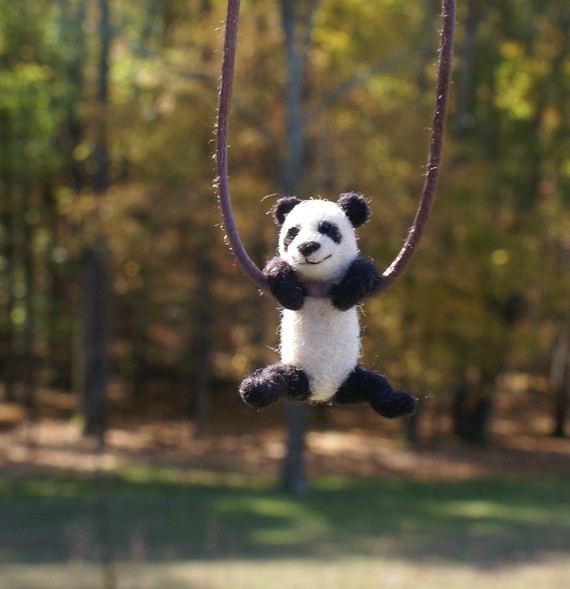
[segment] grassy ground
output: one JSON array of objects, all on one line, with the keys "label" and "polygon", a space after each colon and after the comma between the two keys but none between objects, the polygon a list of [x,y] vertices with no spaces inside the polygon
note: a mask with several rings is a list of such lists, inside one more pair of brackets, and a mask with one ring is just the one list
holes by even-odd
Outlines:
[{"label": "grassy ground", "polygon": [[[421,451],[412,451],[402,443],[402,423],[378,421],[366,408],[312,413],[305,462],[313,491],[298,500],[274,491],[285,446],[281,408],[259,414],[230,399],[214,404],[206,438],[197,442],[187,421],[155,419],[118,422],[108,431],[106,452],[99,457],[91,442],[81,436],[79,425],[57,413],[60,403],[69,397],[52,393],[45,398],[45,410],[34,423],[6,419],[6,405],[0,404],[0,589],[362,589],[568,589],[570,576],[570,441],[551,438],[550,406],[534,396],[526,400],[510,395],[498,399],[489,448],[475,448],[458,444],[432,404],[424,413]],[[100,561],[107,556],[114,566],[103,568]]]},{"label": "grassy ground", "polygon": [[121,468],[101,479],[87,474],[52,474],[29,471],[0,477],[0,589],[49,589],[57,587],[91,588],[104,586],[97,563],[101,556],[101,533],[111,540],[119,588],[258,589],[312,588],[327,589],[361,588],[484,589],[553,589],[567,587],[570,574],[570,475],[523,475],[448,481],[414,481],[399,479],[359,481],[346,477],[314,480],[312,492],[299,500],[276,492],[266,479],[172,467]]}]

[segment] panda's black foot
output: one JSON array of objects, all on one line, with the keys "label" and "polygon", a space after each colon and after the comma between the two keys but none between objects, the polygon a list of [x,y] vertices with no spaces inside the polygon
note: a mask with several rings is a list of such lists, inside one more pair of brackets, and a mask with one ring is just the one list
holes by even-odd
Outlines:
[{"label": "panda's black foot", "polygon": [[410,415],[414,412],[416,404],[416,399],[411,395],[404,391],[393,391],[389,394],[385,395],[382,394],[374,396],[370,399],[370,404],[375,411],[386,418],[395,418]]},{"label": "panda's black foot", "polygon": [[416,400],[413,396],[403,391],[394,391],[384,376],[357,366],[339,389],[334,398],[334,402],[341,403],[350,403],[369,402],[373,409],[382,416],[386,418],[394,418],[412,414],[415,408]]},{"label": "panda's black foot", "polygon": [[305,401],[309,395],[309,383],[306,374],[301,370],[292,365],[277,363],[258,370],[243,380],[239,388],[240,395],[245,403],[251,407],[261,409],[273,404],[283,397],[295,401]]}]

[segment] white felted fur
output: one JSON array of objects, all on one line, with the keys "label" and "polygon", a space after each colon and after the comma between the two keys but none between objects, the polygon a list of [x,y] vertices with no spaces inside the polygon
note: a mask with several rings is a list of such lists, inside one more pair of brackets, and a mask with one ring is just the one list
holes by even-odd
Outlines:
[{"label": "white felted fur", "polygon": [[284,310],[281,325],[281,359],[283,363],[293,365],[305,371],[308,378],[311,392],[310,400],[317,402],[328,402],[355,367],[360,353],[359,326],[356,307],[345,311],[336,310],[329,299],[306,297],[302,308],[298,311]]},{"label": "white felted fur", "polygon": [[[294,207],[286,217],[279,236],[279,256],[292,267],[299,278],[327,282],[337,282],[343,276],[358,253],[356,236],[353,226],[340,207],[334,202],[323,200],[306,200]],[[342,242],[337,244],[327,236],[319,233],[318,226],[321,221],[328,221],[338,226],[342,236]],[[313,241],[320,244],[321,248],[307,258],[313,263],[309,265],[297,249],[298,244]],[[300,229],[299,233],[285,250],[284,240],[290,227],[296,227]]]},{"label": "white felted fur", "polygon": [[[329,298],[317,298],[306,296],[302,307],[299,311],[283,310],[281,326],[281,359],[284,364],[291,364],[303,370],[308,377],[311,393],[310,401],[325,402],[330,400],[357,364],[360,353],[360,333],[357,307],[342,312],[335,308]],[[358,253],[356,236],[353,226],[342,210],[334,202],[319,200],[308,200],[296,205],[287,216],[280,232],[279,254],[295,271],[300,280],[312,280],[339,283]],[[321,221],[333,222],[339,229],[342,238],[339,245],[329,237],[318,232],[318,226]],[[322,247],[308,257],[309,265],[296,246],[307,241],[317,241]],[[289,227],[299,227],[299,233],[286,250],[283,241]]]}]

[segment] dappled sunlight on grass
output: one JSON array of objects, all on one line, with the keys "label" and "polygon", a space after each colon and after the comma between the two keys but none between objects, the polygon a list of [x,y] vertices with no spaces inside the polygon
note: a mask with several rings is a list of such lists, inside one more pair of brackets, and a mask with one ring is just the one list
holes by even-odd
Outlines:
[{"label": "dappled sunlight on grass", "polygon": [[459,517],[466,520],[492,520],[496,522],[517,522],[521,523],[543,525],[548,521],[554,524],[570,525],[570,511],[564,512],[555,511],[545,514],[543,505],[532,506],[527,504],[523,505],[508,505],[502,502],[484,501],[449,501],[442,504],[433,505],[431,509],[436,516],[444,518],[449,517]]},{"label": "dappled sunlight on grass", "polygon": [[317,480],[308,496],[299,499],[274,491],[268,479],[169,467],[124,469],[97,481],[84,475],[65,476],[29,475],[0,479],[0,520],[6,524],[0,529],[0,557],[11,562],[67,562],[74,554],[73,540],[79,533],[86,547],[83,554],[88,560],[97,552],[96,505],[102,499],[106,504],[117,559],[131,561],[133,536],[143,548],[146,561],[252,558],[263,560],[296,558],[343,557],[400,558],[428,562],[434,559],[488,567],[510,562],[519,563],[522,554],[526,561],[540,561],[546,554],[570,554],[570,479],[566,477],[513,477],[446,482],[423,482],[392,479],[377,481],[354,481],[340,477]]}]

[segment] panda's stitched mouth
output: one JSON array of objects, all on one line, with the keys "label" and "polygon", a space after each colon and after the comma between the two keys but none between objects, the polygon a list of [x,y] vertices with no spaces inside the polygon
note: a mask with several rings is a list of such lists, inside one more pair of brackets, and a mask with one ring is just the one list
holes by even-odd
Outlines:
[{"label": "panda's stitched mouth", "polygon": [[304,264],[311,265],[318,265],[328,259],[332,257],[332,253],[324,258],[316,262],[313,262],[306,258]]}]

